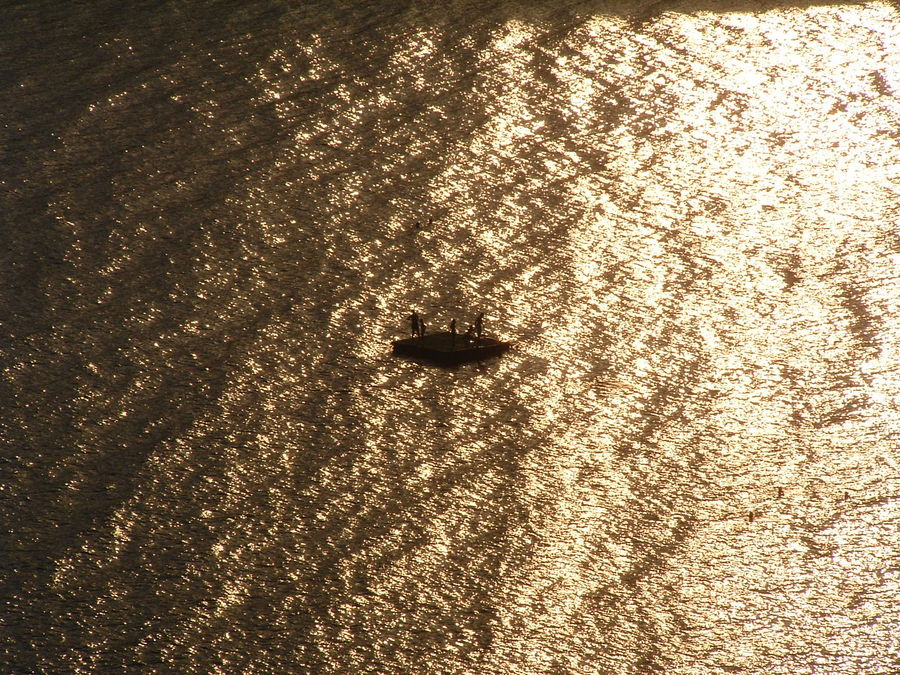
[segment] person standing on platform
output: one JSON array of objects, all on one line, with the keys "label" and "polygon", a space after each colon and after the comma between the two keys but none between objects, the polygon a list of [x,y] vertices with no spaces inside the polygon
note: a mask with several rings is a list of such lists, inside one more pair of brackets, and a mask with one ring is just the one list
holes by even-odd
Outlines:
[{"label": "person standing on platform", "polygon": [[410,317],[411,327],[411,333],[413,337],[419,335],[419,316],[415,310]]},{"label": "person standing on platform", "polygon": [[456,320],[455,318],[450,321],[451,343],[451,347],[455,349],[455,345],[457,332],[456,327]]},{"label": "person standing on platform", "polygon": [[420,339],[424,339],[425,334],[426,330],[426,325],[423,319],[420,316],[419,321],[419,335]]},{"label": "person standing on platform", "polygon": [[483,331],[483,327],[484,311],[478,314],[475,322],[475,326],[476,338],[480,341],[482,337]]}]

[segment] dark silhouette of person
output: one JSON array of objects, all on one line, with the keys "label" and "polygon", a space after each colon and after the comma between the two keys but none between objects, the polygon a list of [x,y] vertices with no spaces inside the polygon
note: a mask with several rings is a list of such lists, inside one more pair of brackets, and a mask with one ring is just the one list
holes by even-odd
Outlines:
[{"label": "dark silhouette of person", "polygon": [[450,323],[451,341],[451,346],[455,348],[456,337],[457,335],[456,324],[456,320],[457,319],[453,318]]},{"label": "dark silhouette of person", "polygon": [[420,321],[419,316],[415,310],[410,316],[411,328],[411,333],[415,338],[419,333],[419,323]]},{"label": "dark silhouette of person", "polygon": [[475,323],[475,330],[477,339],[481,340],[483,332],[483,325],[484,313],[482,312],[478,314]]}]

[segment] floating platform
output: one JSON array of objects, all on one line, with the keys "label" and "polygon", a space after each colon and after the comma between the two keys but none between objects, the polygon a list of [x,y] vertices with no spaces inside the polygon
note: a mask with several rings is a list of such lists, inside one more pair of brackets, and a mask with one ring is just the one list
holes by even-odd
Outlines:
[{"label": "floating platform", "polygon": [[423,337],[413,337],[392,342],[394,354],[419,358],[446,365],[454,365],[466,362],[477,361],[501,355],[509,349],[512,343],[502,341],[484,335],[480,338],[468,338],[462,334],[453,335],[450,331],[427,334]]}]

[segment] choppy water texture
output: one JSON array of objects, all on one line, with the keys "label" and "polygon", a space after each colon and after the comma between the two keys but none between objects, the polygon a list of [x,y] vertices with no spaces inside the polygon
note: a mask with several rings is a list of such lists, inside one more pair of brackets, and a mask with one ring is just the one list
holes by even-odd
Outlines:
[{"label": "choppy water texture", "polygon": [[[190,673],[884,673],[900,671],[900,337],[900,175],[900,18],[896,4],[689,2],[349,2],[66,3],[37,0],[2,9],[2,295],[0,459],[0,663],[4,672],[176,671]],[[413,308],[435,329],[486,312],[488,331],[517,342],[511,354],[483,364],[444,369],[390,356]]]}]

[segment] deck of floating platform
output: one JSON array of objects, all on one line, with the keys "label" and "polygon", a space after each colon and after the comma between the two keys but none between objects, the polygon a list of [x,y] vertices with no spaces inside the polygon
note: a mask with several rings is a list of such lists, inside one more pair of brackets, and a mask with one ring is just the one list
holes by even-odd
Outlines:
[{"label": "deck of floating platform", "polygon": [[453,334],[449,332],[439,332],[426,335],[422,338],[414,337],[393,342],[393,350],[396,354],[421,358],[444,364],[457,364],[470,361],[476,361],[500,355],[509,349],[511,343],[501,341],[494,338],[483,336],[479,339],[468,339],[463,335],[457,334],[454,339]]}]

